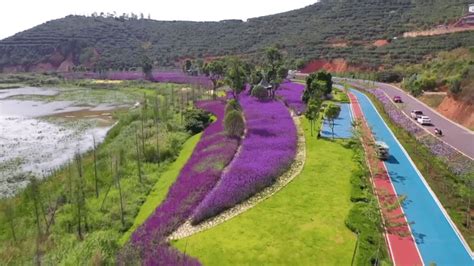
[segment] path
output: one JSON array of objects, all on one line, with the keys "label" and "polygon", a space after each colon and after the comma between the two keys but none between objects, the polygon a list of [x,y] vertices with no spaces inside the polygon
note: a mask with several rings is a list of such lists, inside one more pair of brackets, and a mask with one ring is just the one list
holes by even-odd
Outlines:
[{"label": "path", "polygon": [[[422,261],[406,219],[403,215],[403,210],[399,207],[394,210],[389,212],[388,211],[384,212],[384,218],[387,223],[399,223],[400,225],[387,231],[385,235],[386,241],[389,247],[390,255],[395,265],[422,265]],[[375,176],[373,176],[373,185],[379,202],[383,203],[392,202],[397,199],[397,195],[392,183],[389,178],[387,171],[383,163],[377,160]],[[355,119],[363,121],[362,127],[364,136],[369,129],[358,101],[354,94],[349,93],[349,97],[352,105],[352,109]],[[370,151],[370,147],[364,143],[364,149],[368,155]],[[373,137],[363,136],[372,139]]]},{"label": "path", "polygon": [[[334,137],[343,139],[352,137],[352,120],[350,106],[349,104],[340,104],[341,112],[338,118],[334,122]],[[321,131],[321,136],[329,138],[332,138],[332,131],[328,120],[324,119],[323,124]]]},{"label": "path", "polygon": [[[400,196],[405,194],[408,198],[402,205],[402,209],[407,219],[410,223],[410,228],[415,239],[416,245],[421,255],[424,264],[428,265],[435,262],[438,265],[474,265],[473,255],[463,238],[432,191],[424,178],[418,170],[402,146],[395,137],[371,102],[367,96],[360,92],[355,90],[351,90],[352,94],[356,97],[361,110],[364,115],[369,126],[372,130],[377,140],[383,140],[390,146],[390,158],[383,163],[390,177],[390,182],[394,193]],[[398,247],[392,246],[392,250]],[[403,243],[402,248],[407,245]]]}]

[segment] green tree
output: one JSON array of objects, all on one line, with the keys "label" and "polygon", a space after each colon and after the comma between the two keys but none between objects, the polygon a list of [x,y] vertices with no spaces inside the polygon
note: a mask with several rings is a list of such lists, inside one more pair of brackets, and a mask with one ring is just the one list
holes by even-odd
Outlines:
[{"label": "green tree", "polygon": [[329,123],[330,128],[331,128],[333,138],[334,140],[334,133],[335,121],[339,116],[341,111],[341,107],[338,105],[331,103],[326,107],[325,114],[325,116]]},{"label": "green tree", "polygon": [[227,113],[233,110],[240,111],[242,110],[242,108],[238,101],[237,101],[234,99],[229,99],[227,103],[225,109],[225,113]]},{"label": "green tree", "polygon": [[309,83],[309,85],[307,85],[302,97],[303,102],[307,103],[312,99],[317,99],[321,100],[325,94],[326,88],[326,82],[315,79],[312,79]]},{"label": "green tree", "polygon": [[418,74],[414,74],[409,77],[405,79],[404,80],[402,83],[402,87],[409,91],[413,96],[417,97],[421,95],[422,95],[423,91],[420,80]]},{"label": "green tree", "polygon": [[[332,76],[330,73],[323,71],[319,71],[321,72],[310,74],[306,79],[306,90],[309,90],[310,92],[305,94],[309,96],[313,95],[316,89],[321,92],[322,96],[327,96],[331,94],[332,90],[333,83],[332,80]],[[314,82],[319,83],[318,87],[314,87]],[[306,97],[306,103],[309,99],[309,97]]]},{"label": "green tree", "polygon": [[280,85],[287,76],[288,72],[288,68],[284,64],[284,59],[283,55],[277,47],[270,47],[265,51],[266,59],[266,78],[268,82],[272,85],[271,94],[271,98],[275,98],[276,91],[278,90]]},{"label": "green tree", "polygon": [[152,46],[150,42],[146,42],[142,44],[141,49],[141,56],[140,54],[141,60],[141,67],[146,79],[148,80],[152,80],[153,78],[152,76],[153,62],[151,54],[152,54]]},{"label": "green tree", "polygon": [[320,111],[322,103],[322,101],[319,97],[319,99],[315,98],[316,99],[310,99],[308,103],[307,108],[305,113],[305,117],[310,121],[310,128],[311,136],[313,136],[313,130],[316,122],[319,116]]},{"label": "green tree", "polygon": [[210,79],[213,85],[212,91],[212,95],[215,100],[216,97],[216,91],[218,87],[219,87],[226,72],[226,65],[224,61],[220,60],[216,60],[211,62],[204,65],[203,70],[204,74]]},{"label": "green tree", "polygon": [[261,101],[263,101],[267,99],[269,95],[267,89],[260,85],[257,85],[252,89],[251,94],[254,98],[255,97]]},{"label": "green tree", "polygon": [[186,110],[184,114],[185,125],[185,129],[191,133],[193,135],[203,131],[211,122],[211,114],[200,109],[189,109],[191,110]]},{"label": "green tree", "polygon": [[245,124],[242,113],[238,111],[234,110],[229,111],[225,116],[224,123],[224,128],[226,132],[227,135],[231,137],[239,138],[243,136],[245,128]]},{"label": "green tree", "polygon": [[224,83],[227,85],[231,88],[234,99],[238,101],[238,97],[241,92],[245,89],[245,86],[247,78],[246,72],[241,61],[237,59],[233,58],[235,59],[231,59],[227,67]]}]

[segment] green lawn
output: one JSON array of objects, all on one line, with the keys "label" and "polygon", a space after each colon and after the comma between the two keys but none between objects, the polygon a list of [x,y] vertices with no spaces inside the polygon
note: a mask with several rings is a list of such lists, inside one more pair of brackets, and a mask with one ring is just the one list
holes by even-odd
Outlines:
[{"label": "green lawn", "polygon": [[308,122],[304,119],[303,123],[307,144],[307,156],[305,165],[302,173],[286,187],[276,194],[250,210],[227,222],[212,229],[173,243],[176,247],[190,255],[196,257],[205,265],[267,265],[271,264],[304,265],[350,265],[356,239],[355,235],[345,226],[345,221],[352,206],[350,199],[351,186],[350,181],[352,170],[357,167],[352,159],[353,151],[345,148],[339,143],[326,140],[318,140],[310,135]]},{"label": "green lawn", "polygon": [[178,176],[180,171],[190,157],[202,134],[198,134],[188,139],[184,144],[179,156],[166,172],[162,174],[160,178],[151,191],[143,205],[141,207],[137,215],[131,228],[124,234],[120,240],[120,244],[123,245],[128,241],[131,235],[139,226],[143,224],[165,198],[171,185],[173,184]]}]

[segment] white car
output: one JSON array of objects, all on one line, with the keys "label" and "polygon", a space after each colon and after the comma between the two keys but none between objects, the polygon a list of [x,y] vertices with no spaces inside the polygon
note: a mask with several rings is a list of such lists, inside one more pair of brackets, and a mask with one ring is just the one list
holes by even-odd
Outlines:
[{"label": "white car", "polygon": [[412,118],[416,120],[420,117],[423,116],[423,112],[419,110],[413,110],[413,112],[412,110],[410,114],[411,118]]},{"label": "white car", "polygon": [[422,125],[430,125],[431,123],[431,119],[427,116],[419,116],[421,117],[417,118],[417,122]]}]

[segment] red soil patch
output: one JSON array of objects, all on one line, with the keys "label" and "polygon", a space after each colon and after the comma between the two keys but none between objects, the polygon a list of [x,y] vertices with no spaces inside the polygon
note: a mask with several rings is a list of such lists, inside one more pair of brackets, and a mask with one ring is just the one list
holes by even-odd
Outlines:
[{"label": "red soil patch", "polygon": [[386,40],[382,39],[380,40],[378,40],[373,43],[373,45],[377,47],[381,47],[389,44],[390,43]]},{"label": "red soil patch", "polygon": [[62,62],[60,66],[58,67],[57,71],[63,72],[67,72],[72,71],[73,67],[75,66],[73,62],[72,56],[68,56],[68,58]]},{"label": "red soil patch", "polygon": [[450,119],[468,128],[474,128],[474,105],[464,102],[457,101],[451,97],[445,97],[445,98],[438,107],[437,110],[438,111],[445,116]]},{"label": "red soil patch", "polygon": [[314,60],[308,63],[301,71],[303,73],[311,73],[323,70],[334,73],[340,73],[355,70],[357,70],[357,68],[349,66],[348,62],[344,59],[334,59],[330,61],[326,60]]}]

